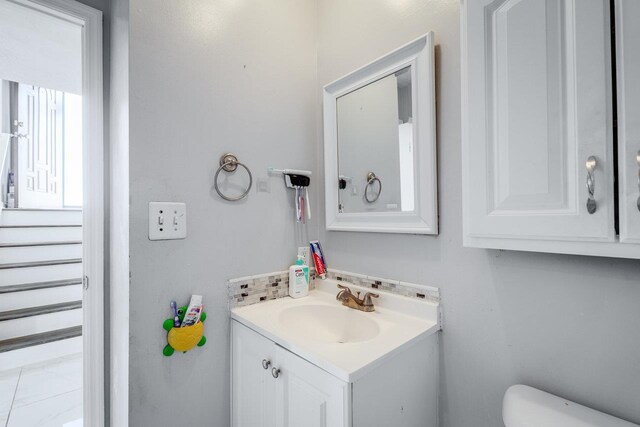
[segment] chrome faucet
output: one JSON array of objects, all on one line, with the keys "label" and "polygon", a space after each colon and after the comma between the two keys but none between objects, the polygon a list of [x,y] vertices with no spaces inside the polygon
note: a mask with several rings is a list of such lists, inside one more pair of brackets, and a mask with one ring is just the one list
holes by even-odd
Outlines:
[{"label": "chrome faucet", "polygon": [[340,290],[336,296],[336,300],[341,301],[344,306],[366,312],[371,312],[376,311],[372,302],[372,298],[377,298],[380,296],[374,293],[366,292],[362,300],[360,297],[360,292],[357,292],[357,296],[353,294],[349,288],[345,286],[338,284],[337,286]]}]

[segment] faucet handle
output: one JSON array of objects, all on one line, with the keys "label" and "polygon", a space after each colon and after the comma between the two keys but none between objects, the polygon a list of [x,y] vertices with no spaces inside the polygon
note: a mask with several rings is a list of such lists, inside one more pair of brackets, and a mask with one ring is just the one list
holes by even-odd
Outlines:
[{"label": "faucet handle", "polygon": [[351,292],[350,288],[339,284],[337,284],[337,288],[338,288],[347,292],[351,294]]},{"label": "faucet handle", "polygon": [[371,298],[379,298],[379,294],[376,294],[368,292],[364,295],[363,302],[364,300],[363,304],[367,306],[372,306],[373,304]]}]

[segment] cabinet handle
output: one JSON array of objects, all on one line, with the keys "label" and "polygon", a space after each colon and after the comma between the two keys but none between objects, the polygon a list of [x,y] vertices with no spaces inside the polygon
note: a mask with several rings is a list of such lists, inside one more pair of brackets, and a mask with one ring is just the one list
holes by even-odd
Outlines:
[{"label": "cabinet handle", "polygon": [[[640,193],[640,151],[638,151],[636,155],[636,161],[639,169],[638,172],[638,188]],[[640,212],[640,196],[639,194],[637,201],[637,207]]]},{"label": "cabinet handle", "polygon": [[265,359],[262,360],[262,365],[263,369],[267,370],[270,365],[271,363],[269,360]]},{"label": "cabinet handle", "polygon": [[280,370],[280,369],[274,367],[271,371],[273,377],[277,379],[278,378],[281,371]]},{"label": "cabinet handle", "polygon": [[586,205],[588,213],[591,214],[595,213],[597,209],[597,205],[594,197],[595,185],[595,177],[594,173],[593,173],[597,166],[597,162],[595,156],[590,156],[587,160],[585,165],[587,172],[586,185],[588,193],[588,197]]}]

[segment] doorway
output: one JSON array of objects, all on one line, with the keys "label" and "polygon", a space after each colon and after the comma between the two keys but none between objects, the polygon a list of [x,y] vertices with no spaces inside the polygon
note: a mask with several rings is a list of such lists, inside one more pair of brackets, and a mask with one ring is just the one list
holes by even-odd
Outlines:
[{"label": "doorway", "polygon": [[102,41],[102,12],[71,0],[0,0],[0,38],[3,43],[0,59],[0,178],[2,185],[2,200],[0,204],[0,426],[58,425],[67,427],[104,425],[104,259]]}]

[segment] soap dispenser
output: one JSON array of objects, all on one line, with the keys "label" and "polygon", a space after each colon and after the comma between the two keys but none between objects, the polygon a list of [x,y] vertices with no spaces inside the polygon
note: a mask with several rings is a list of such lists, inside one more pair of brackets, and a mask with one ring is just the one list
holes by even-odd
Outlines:
[{"label": "soap dispenser", "polygon": [[289,270],[289,296],[293,298],[300,298],[308,295],[309,289],[309,267],[304,264],[304,258],[299,254],[295,265],[292,265]]}]

